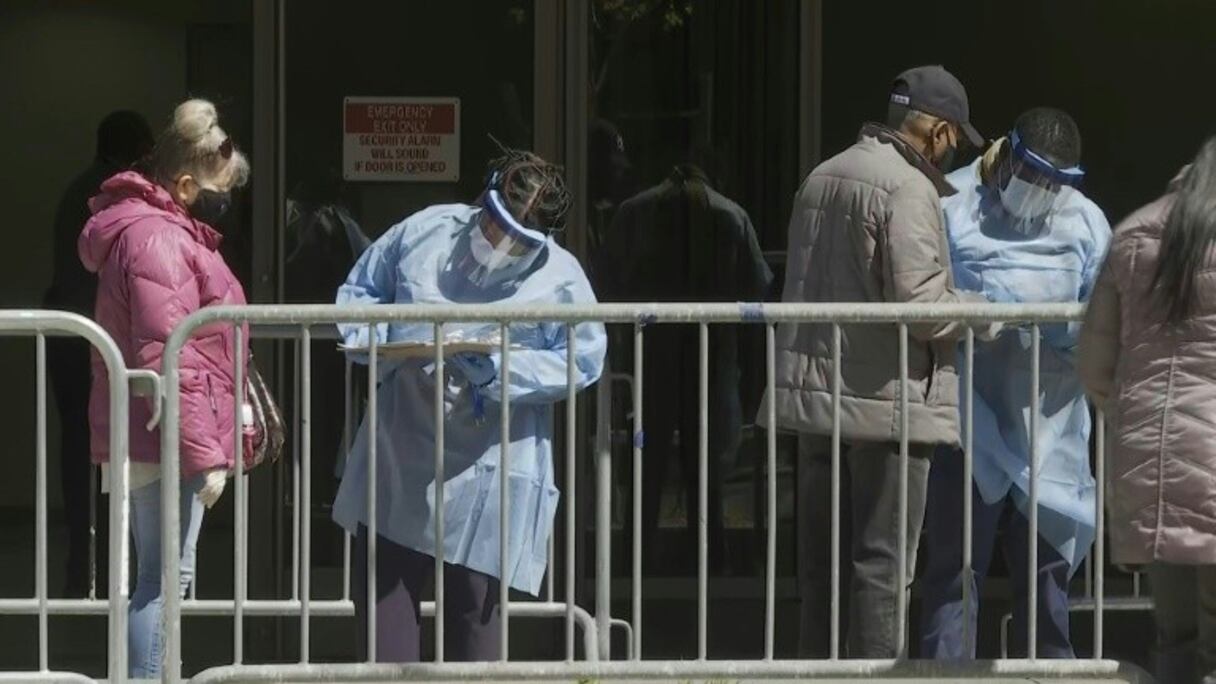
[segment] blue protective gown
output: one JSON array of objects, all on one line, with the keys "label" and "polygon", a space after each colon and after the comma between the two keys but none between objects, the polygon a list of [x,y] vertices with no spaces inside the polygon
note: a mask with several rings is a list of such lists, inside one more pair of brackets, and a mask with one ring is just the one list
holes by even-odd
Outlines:
[{"label": "blue protective gown", "polygon": [[[594,295],[577,259],[550,240],[538,258],[515,272],[501,271],[492,282],[470,277],[469,230],[479,219],[481,208],[464,205],[440,205],[415,213],[388,231],[365,252],[338,293],[337,304],[406,303],[447,304],[500,302],[506,304],[595,303]],[[508,583],[515,589],[537,594],[547,565],[547,544],[559,498],[552,461],[552,406],[567,395],[567,329],[565,323],[511,324],[510,341],[515,348],[510,355],[510,435],[508,487],[510,518],[506,526],[509,551]],[[452,363],[445,364],[445,430],[444,560],[500,579],[500,407],[501,377],[475,390]],[[378,533],[398,544],[434,556],[434,425],[434,365],[422,359],[379,364],[376,501]],[[367,520],[368,434],[366,418],[356,437],[334,505],[333,520],[352,533]],[[581,324],[575,327],[576,383],[580,390],[595,382],[601,375],[607,342],[602,324]],[[431,340],[432,324],[378,326],[378,341]],[[347,345],[366,347],[368,326],[338,326]],[[497,329],[497,325],[464,326],[467,340]],[[482,420],[475,418],[474,392],[481,393]],[[501,360],[493,354],[495,369],[501,369]]]},{"label": "blue protective gown", "polygon": [[[1101,210],[1078,191],[1069,191],[1041,229],[1029,235],[1016,231],[996,193],[981,183],[978,161],[947,176],[959,193],[942,201],[957,287],[981,292],[992,302],[1041,303],[1087,302],[1110,240],[1110,226]],[[1093,541],[1095,516],[1094,481],[1089,465],[1090,414],[1074,362],[1079,324],[1042,325],[1038,435],[1040,535],[1077,569]],[[1031,334],[1029,326],[1004,332],[996,341],[976,344],[974,375],[974,478],[983,500],[992,504],[1011,494],[1022,513],[1028,516]]]}]

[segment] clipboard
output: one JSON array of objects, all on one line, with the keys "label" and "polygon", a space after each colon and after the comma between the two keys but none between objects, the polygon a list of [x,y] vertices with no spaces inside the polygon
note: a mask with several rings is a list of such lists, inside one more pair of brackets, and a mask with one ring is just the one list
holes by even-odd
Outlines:
[{"label": "clipboard", "polygon": [[[410,342],[390,342],[377,345],[378,356],[382,358],[403,359],[433,359],[435,355],[435,344],[431,342],[408,341]],[[465,341],[444,342],[443,348],[445,358],[462,353],[468,353],[489,354],[501,350],[501,344],[493,342]],[[339,345],[339,351],[365,354],[369,353],[369,348],[343,345]],[[512,350],[518,349],[512,344]]]}]

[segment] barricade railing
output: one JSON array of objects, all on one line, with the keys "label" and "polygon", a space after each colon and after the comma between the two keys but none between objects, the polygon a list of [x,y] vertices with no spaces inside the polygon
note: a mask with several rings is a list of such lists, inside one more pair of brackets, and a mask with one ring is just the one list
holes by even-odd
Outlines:
[{"label": "barricade railing", "polygon": [[[169,593],[165,597],[164,680],[175,681],[180,677],[180,616],[184,613],[231,614],[234,620],[234,662],[243,662],[243,625],[246,615],[296,616],[300,619],[301,662],[309,662],[310,619],[314,615],[353,615],[354,606],[345,587],[341,601],[313,601],[311,585],[310,516],[305,513],[310,505],[312,451],[308,428],[311,418],[309,372],[300,375],[297,429],[300,459],[293,467],[293,548],[293,598],[289,600],[249,600],[246,589],[248,497],[239,442],[234,445],[237,472],[235,488],[234,598],[229,601],[183,600]],[[166,424],[163,433],[163,512],[162,543],[178,545],[178,487],[166,484],[179,479],[179,353],[191,333],[208,324],[234,325],[236,351],[244,345],[242,325],[268,326],[268,337],[296,337],[295,349],[302,368],[309,369],[314,326],[346,322],[377,324],[404,320],[392,314],[403,307],[340,308],[330,306],[205,308],[182,324],[166,346],[164,367]],[[552,573],[546,578],[545,601],[509,601],[507,582],[500,585],[504,659],[512,617],[563,617],[567,624],[567,659],[575,656],[575,626],[582,628],[584,653],[592,660],[598,656],[595,620],[574,601],[573,547],[570,543],[566,556],[566,600],[555,602]],[[436,616],[437,635],[436,657],[442,660],[443,552],[441,544],[436,554],[435,601],[422,604],[423,616]],[[368,593],[375,595],[375,579],[376,515],[369,515]],[[573,383],[575,343],[571,338],[566,418],[573,425],[575,411]],[[367,415],[369,432],[376,432],[376,383],[368,382]],[[574,432],[566,436],[568,484],[574,485]],[[164,561],[165,577],[178,577],[181,559],[167,555]],[[375,467],[368,469],[368,510],[375,511]],[[443,500],[443,458],[436,458],[436,500]],[[436,429],[436,456],[443,454],[443,411],[438,411]],[[344,539],[344,580],[350,577],[350,540]],[[509,331],[503,330],[505,358],[501,374],[509,374]],[[368,374],[377,377],[376,342],[373,335]],[[443,374],[443,339],[439,336],[436,351],[437,374]],[[369,634],[374,635],[375,600],[368,602]],[[573,493],[568,500],[567,529],[573,531]],[[243,386],[238,367],[235,380],[240,406]],[[437,538],[442,539],[442,510],[436,516]],[[375,657],[375,639],[368,639],[369,660]],[[506,416],[510,401],[504,386],[503,411]],[[375,462],[375,440],[370,441],[369,460]],[[452,323],[462,319],[458,315],[437,318]],[[504,465],[499,471],[505,479],[508,468]],[[500,496],[500,506],[507,506],[508,499]],[[437,390],[437,400],[442,402],[441,385]],[[505,565],[509,554],[500,553]],[[504,434],[510,422],[504,417]]]},{"label": "barricade railing", "polygon": [[343,664],[224,666],[208,670],[191,679],[192,684],[248,684],[254,682],[290,682],[297,684],[316,682],[524,682],[547,681],[579,682],[604,680],[690,682],[773,680],[783,681],[825,679],[832,681],[913,679],[921,682],[932,679],[954,682],[1000,681],[1071,682],[1094,679],[1100,684],[1154,684],[1154,680],[1134,665],[1107,660],[1039,660],[967,661],[966,662],[865,660],[689,660],[645,661],[462,663],[395,665],[359,663]]},{"label": "barricade railing", "polygon": [[[1091,659],[1064,662],[1039,660],[1036,655],[1037,607],[1036,590],[1039,456],[1031,438],[1029,493],[1030,539],[1027,658],[962,665],[919,661],[846,661],[841,659],[840,612],[841,506],[841,325],[895,326],[899,342],[899,360],[900,548],[899,586],[907,587],[909,325],[958,322],[970,326],[962,338],[964,364],[960,395],[964,426],[963,565],[964,611],[970,611],[971,511],[973,371],[976,329],[994,323],[1025,325],[1031,334],[1030,429],[1038,430],[1040,325],[1081,321],[1082,305],[900,304],[603,304],[582,306],[392,305],[351,307],[292,305],[208,308],[194,314],[173,333],[164,352],[163,506],[162,547],[178,547],[179,351],[200,327],[235,325],[239,350],[243,325],[297,329],[302,367],[308,369],[313,326],[409,323],[433,326],[435,375],[443,374],[445,323],[494,323],[501,327],[502,376],[510,373],[510,323],[557,323],[567,326],[566,486],[565,602],[553,602],[552,581],[547,581],[548,602],[512,602],[501,582],[502,660],[507,661],[512,615],[564,615],[567,624],[566,663],[507,663],[476,666],[476,673],[529,678],[644,676],[779,676],[964,673],[1039,676],[1127,674],[1128,668],[1103,658],[1104,586],[1100,569],[1093,580],[1094,648]],[[831,608],[830,659],[822,661],[788,661],[775,658],[777,438],[771,429],[766,440],[767,535],[765,541],[763,659],[752,661],[711,661],[708,645],[708,547],[707,500],[710,325],[741,324],[765,325],[768,425],[775,425],[776,326],[780,323],[818,324],[833,327],[831,471]],[[696,324],[699,334],[699,375],[697,558],[697,660],[688,662],[644,660],[641,507],[645,377],[642,352],[647,325]],[[233,611],[236,663],[201,674],[198,681],[320,681],[376,681],[404,676],[456,680],[472,674],[471,666],[443,663],[442,619],[436,619],[436,664],[392,666],[374,665],[375,600],[368,601],[368,664],[320,665],[309,662],[309,622],[313,615],[352,614],[353,605],[346,593],[341,601],[319,602],[311,599],[308,514],[299,522],[298,596],[289,601],[250,601],[244,592],[242,565],[247,557],[239,530],[247,523],[247,491],[237,473],[236,595],[232,601],[183,602],[171,593],[165,596],[164,681],[180,681],[180,618],[185,608]],[[595,618],[575,604],[574,564],[576,475],[575,326],[589,321],[633,326],[633,503],[631,613],[626,621],[611,615],[611,442],[604,428],[610,418],[610,382],[600,383],[595,450]],[[242,619],[254,615],[293,615],[300,619],[301,663],[294,666],[245,665],[241,660]],[[375,441],[369,439],[368,516],[368,593],[375,596]],[[1097,532],[1093,555],[1095,567],[1104,568],[1104,461],[1098,457],[1095,475]],[[436,410],[435,501],[443,501],[444,411]],[[311,443],[301,434],[297,507],[308,502]],[[609,630],[615,626],[627,627],[630,662],[611,661]],[[907,654],[908,594],[900,591],[896,605],[900,629],[896,652]],[[434,613],[443,616],[442,543],[437,545]],[[582,625],[590,663],[575,662],[574,624]],[[301,377],[300,426],[310,421],[308,372]],[[368,382],[367,429],[376,433],[376,382]],[[504,492],[510,440],[504,417],[500,474]],[[369,334],[369,378],[377,378],[377,336]],[[179,558],[165,554],[164,577],[177,580]],[[503,383],[502,415],[509,415],[511,399]],[[1104,438],[1102,417],[1095,424],[1100,455]],[[508,497],[500,497],[500,520],[508,520]],[[436,539],[443,539],[442,513],[435,516]],[[349,542],[344,544],[345,578],[349,576]],[[505,571],[509,555],[504,543],[499,555]],[[434,401],[444,402],[441,382]],[[241,464],[239,439],[236,462]]]},{"label": "barricade railing", "polygon": [[[34,566],[35,592],[32,598],[0,598],[0,614],[38,616],[38,671],[0,673],[0,681],[93,681],[83,675],[52,671],[50,667],[49,617],[53,615],[108,615],[107,666],[109,681],[124,682],[127,674],[127,641],[129,526],[128,447],[129,395],[146,396],[152,406],[153,424],[159,415],[159,377],[150,371],[128,370],[116,343],[95,323],[78,315],[64,312],[35,310],[0,310],[0,337],[33,337],[35,342],[35,464],[35,553]],[[89,598],[50,598],[48,586],[47,380],[48,376],[47,337],[73,337],[86,341],[99,356],[108,373],[109,415],[110,489],[108,510],[110,570],[107,596],[99,599],[91,589]],[[87,505],[79,500],[64,505]]]}]

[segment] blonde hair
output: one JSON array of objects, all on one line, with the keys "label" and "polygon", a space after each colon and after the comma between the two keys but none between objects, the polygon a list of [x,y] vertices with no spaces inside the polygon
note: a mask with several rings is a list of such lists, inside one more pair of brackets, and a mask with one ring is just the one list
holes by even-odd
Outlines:
[{"label": "blonde hair", "polygon": [[[149,170],[158,182],[169,183],[186,174],[192,175],[202,183],[229,179],[231,187],[243,186],[247,181],[250,170],[247,159],[229,140],[227,133],[219,126],[219,116],[214,104],[204,99],[190,99],[178,105],[168,126],[160,135],[148,160]],[[226,158],[224,147],[229,147],[230,153]]]}]

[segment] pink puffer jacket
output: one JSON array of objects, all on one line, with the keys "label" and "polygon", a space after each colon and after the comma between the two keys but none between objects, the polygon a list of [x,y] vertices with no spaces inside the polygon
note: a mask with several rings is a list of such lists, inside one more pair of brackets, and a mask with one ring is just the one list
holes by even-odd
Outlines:
[{"label": "pink puffer jacket", "polygon": [[[222,238],[213,228],[192,219],[165,189],[136,172],[121,172],[103,183],[100,195],[89,201],[93,216],[86,224],[77,244],[83,266],[100,277],[95,310],[97,322],[115,339],[129,367],[161,371],[163,348],[173,330],[186,317],[204,306],[245,304],[242,287],[217,250]],[[180,457],[183,478],[211,469],[234,466],[234,330],[231,325],[205,329],[191,339],[181,353]],[[109,461],[109,401],[106,369],[95,352],[92,366],[94,379],[90,401],[91,449],[94,463]],[[160,462],[159,430],[147,431],[151,406],[148,399],[131,399],[130,454],[133,461]],[[249,348],[242,350],[242,364],[247,364]]]},{"label": "pink puffer jacket", "polygon": [[1133,213],[1116,228],[1113,241],[1090,303],[1081,336],[1078,370],[1091,396],[1106,412],[1110,429],[1107,475],[1107,506],[1113,561],[1123,564],[1141,564],[1158,561],[1180,564],[1216,564],[1216,249],[1210,251],[1196,278],[1197,311],[1177,328],[1166,324],[1164,310],[1151,291],[1164,229],[1175,196],[1171,193]]}]

